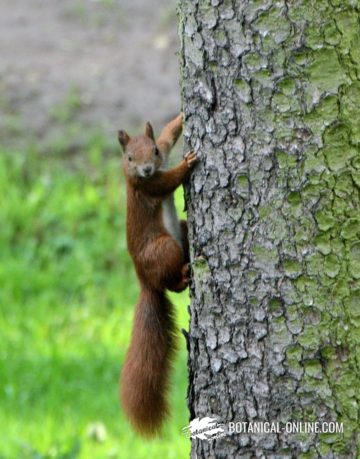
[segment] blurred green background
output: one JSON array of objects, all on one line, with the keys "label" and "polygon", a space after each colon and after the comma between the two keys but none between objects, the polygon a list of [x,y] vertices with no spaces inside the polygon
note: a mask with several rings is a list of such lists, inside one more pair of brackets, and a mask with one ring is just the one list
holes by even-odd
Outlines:
[{"label": "blurred green background", "polygon": [[[173,374],[171,397],[172,416],[160,438],[146,443],[132,432],[119,407],[118,384],[120,369],[130,337],[133,312],[139,290],[125,240],[125,190],[116,132],[119,127],[138,133],[147,119],[153,120],[156,131],[179,110],[176,51],[177,47],[175,3],[154,0],[145,6],[139,2],[91,1],[28,1],[14,0],[11,4],[0,2],[0,36],[3,64],[0,70],[0,417],[0,459],[89,458],[184,458],[189,456],[190,443],[180,431],[189,422],[185,399],[187,386],[186,354],[184,338],[179,336],[180,347]],[[187,328],[188,293],[171,296],[178,312],[179,328]],[[183,208],[182,190],[178,190],[176,199],[179,210]],[[156,73],[156,68],[162,68],[161,78]],[[180,144],[173,158],[180,153]]]}]

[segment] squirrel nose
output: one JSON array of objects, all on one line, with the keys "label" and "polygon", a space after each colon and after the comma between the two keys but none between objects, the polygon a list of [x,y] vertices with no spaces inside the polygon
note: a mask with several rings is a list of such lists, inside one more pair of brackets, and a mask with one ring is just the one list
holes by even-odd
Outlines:
[{"label": "squirrel nose", "polygon": [[152,171],[152,166],[145,166],[143,169],[143,173],[146,175],[150,175]]}]

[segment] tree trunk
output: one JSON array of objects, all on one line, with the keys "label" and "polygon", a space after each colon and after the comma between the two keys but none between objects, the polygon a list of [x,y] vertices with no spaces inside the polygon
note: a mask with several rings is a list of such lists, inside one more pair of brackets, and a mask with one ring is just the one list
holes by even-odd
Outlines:
[{"label": "tree trunk", "polygon": [[359,3],[355,0],[294,0],[273,2],[269,0],[180,0],[181,72],[185,135],[188,145],[200,154],[200,163],[195,170],[187,190],[188,215],[193,275],[191,290],[191,315],[189,337],[189,387],[188,402],[191,419],[217,415],[221,422],[278,421],[335,421],[343,423],[344,434],[310,434],[233,434],[214,440],[192,439],[192,458],[359,458],[360,338],[360,195],[360,54]]}]

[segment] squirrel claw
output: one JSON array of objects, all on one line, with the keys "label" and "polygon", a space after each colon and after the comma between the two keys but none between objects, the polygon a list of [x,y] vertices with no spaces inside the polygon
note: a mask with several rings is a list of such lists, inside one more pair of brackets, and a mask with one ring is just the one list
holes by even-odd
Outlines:
[{"label": "squirrel claw", "polygon": [[190,151],[185,154],[184,158],[186,162],[188,167],[190,168],[194,166],[198,159],[197,153],[194,152],[194,151]]},{"label": "squirrel claw", "polygon": [[171,288],[172,291],[176,292],[180,292],[184,290],[188,287],[190,279],[189,280],[190,271],[190,267],[189,263],[185,263],[187,264],[184,264],[181,270],[181,276],[182,276],[178,284]]},{"label": "squirrel claw", "polygon": [[190,265],[191,264],[187,263],[183,265],[182,270],[182,275],[183,279],[185,279],[189,280],[190,270]]}]

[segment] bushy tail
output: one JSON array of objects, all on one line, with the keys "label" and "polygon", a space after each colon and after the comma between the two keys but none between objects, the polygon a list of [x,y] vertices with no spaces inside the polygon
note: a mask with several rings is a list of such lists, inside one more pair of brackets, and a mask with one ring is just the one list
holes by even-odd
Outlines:
[{"label": "bushy tail", "polygon": [[173,306],[166,297],[164,292],[158,292],[143,290],[136,308],[131,343],[122,369],[121,380],[121,398],[123,409],[137,432],[145,436],[151,436],[159,432],[162,423],[168,412],[167,394],[171,361],[176,347],[175,336],[175,325],[173,315]]}]

